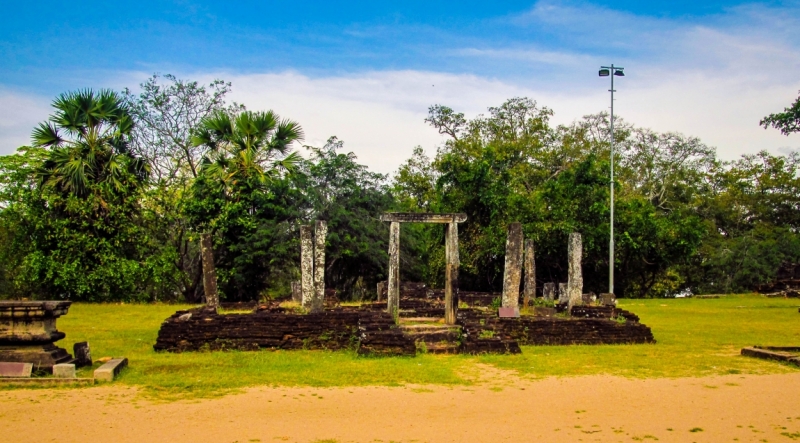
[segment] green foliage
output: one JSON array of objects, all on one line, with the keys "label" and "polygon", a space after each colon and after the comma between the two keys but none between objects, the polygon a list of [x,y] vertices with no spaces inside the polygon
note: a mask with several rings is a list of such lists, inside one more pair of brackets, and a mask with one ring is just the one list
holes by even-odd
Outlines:
[{"label": "green foliage", "polygon": [[547,300],[543,298],[535,298],[530,301],[532,307],[544,307],[551,308],[555,307],[557,301],[553,300]]},{"label": "green foliage", "polygon": [[[141,84],[141,93],[84,90],[63,94],[53,101],[54,115],[34,129],[32,146],[0,159],[0,289],[4,297],[71,298],[75,300],[198,300],[203,296],[198,241],[201,232],[212,232],[220,292],[229,301],[288,294],[290,282],[299,278],[298,226],[322,219],[328,222],[326,286],[337,290],[342,299],[359,300],[373,296],[376,282],[385,279],[387,228],[377,217],[381,212],[465,212],[469,220],[459,226],[460,288],[498,292],[502,283],[508,223],[521,222],[525,236],[536,241],[537,285],[566,281],[567,237],[572,232],[582,233],[584,250],[583,273],[585,291],[605,292],[608,279],[609,183],[609,115],[589,115],[568,126],[551,125],[552,111],[527,98],[513,98],[472,120],[444,105],[431,106],[427,122],[449,138],[432,159],[418,146],[387,185],[387,176],[370,171],[333,136],[323,147],[309,147],[308,160],[291,151],[292,143],[302,140],[302,127],[271,112],[254,112],[224,101],[231,85],[218,79],[206,85],[156,75]],[[714,150],[695,138],[637,128],[618,118],[615,122],[615,278],[617,297],[667,297],[679,292],[737,292],[770,287],[781,264],[800,262],[800,155],[777,156],[763,152],[731,162],[717,161]],[[423,280],[435,287],[443,286],[445,262],[444,231],[442,225],[406,224],[401,244],[402,280]],[[786,133],[797,132],[797,101],[783,113],[770,115],[760,122]]]},{"label": "green foliage", "polygon": [[281,263],[290,261],[297,239],[292,237],[291,221],[299,215],[296,203],[302,196],[282,172],[295,170],[300,157],[295,153],[289,153],[290,143],[302,139],[302,130],[296,122],[282,121],[272,112],[256,112],[244,111],[233,117],[220,111],[204,119],[192,139],[194,146],[205,145],[209,153],[203,160],[199,175],[192,186],[193,197],[186,205],[189,223],[197,232],[210,231],[215,233],[215,257],[219,290],[226,300],[248,300],[260,297],[271,279],[282,269]]},{"label": "green foliage", "polygon": [[[528,99],[514,98],[470,122],[444,105],[431,107],[428,122],[450,138],[432,161],[419,150],[398,170],[393,188],[402,209],[467,213],[468,220],[459,226],[461,288],[498,291],[502,283],[507,224],[521,221],[525,235],[535,241],[539,284],[566,280],[567,238],[572,231],[583,235],[585,290],[603,292],[608,281],[609,181],[607,115],[590,116],[570,127],[550,127],[549,119],[553,112]],[[633,128],[622,122],[615,131],[621,156],[616,185],[616,278],[618,296],[661,296],[679,289],[686,280],[674,278],[677,268],[689,262],[703,242],[708,227],[691,207],[693,192],[705,176],[702,172],[713,162],[713,151],[695,139]],[[423,278],[433,285],[440,285],[444,271],[443,234],[436,226],[420,229],[416,254],[425,262]]]},{"label": "green foliage", "polygon": [[481,331],[478,337],[480,339],[486,339],[493,338],[495,335],[494,331],[486,329]]},{"label": "green foliage", "polygon": [[784,112],[771,114],[760,121],[760,125],[765,127],[765,129],[771,126],[776,129],[778,129],[785,135],[800,131],[800,95],[798,98],[791,106],[784,109]]},{"label": "green foliage", "polygon": [[800,160],[796,154],[785,156],[774,156],[765,152],[754,155],[745,155],[739,160],[727,164],[712,173],[710,192],[699,197],[699,211],[709,226],[709,232],[696,260],[682,270],[688,281],[702,292],[737,292],[759,288],[773,281],[781,264],[800,262],[800,218],[800,178],[797,173]]},{"label": "green foliage", "polygon": [[161,254],[142,229],[142,220],[146,218],[140,200],[148,169],[144,162],[129,152],[127,142],[133,123],[122,100],[114,92],[85,90],[61,95],[52,103],[56,111],[48,122],[40,124],[33,132],[34,148],[23,148],[15,155],[2,158],[2,175],[5,183],[2,224],[9,241],[6,251],[13,274],[6,279],[13,281],[11,295],[39,298],[69,298],[73,300],[153,300],[164,288],[161,283],[168,279],[170,256]]},{"label": "green foliage", "polygon": [[326,286],[337,288],[345,299],[355,298],[356,286],[368,288],[371,293],[377,282],[385,278],[385,268],[388,261],[388,234],[386,225],[379,221],[378,215],[390,209],[393,204],[393,199],[385,183],[386,177],[369,171],[366,166],[357,163],[355,154],[340,152],[344,143],[332,136],[322,148],[309,147],[311,155],[299,174],[303,177],[298,179],[308,201],[313,219],[326,220],[328,224],[328,233],[326,245]]},{"label": "green foliage", "polygon": [[182,299],[191,302],[198,301],[202,295],[201,267],[197,237],[192,235],[185,212],[187,203],[193,197],[190,188],[198,173],[202,159],[207,153],[207,146],[193,146],[190,136],[203,119],[219,111],[232,113],[244,110],[243,106],[237,104],[227,105],[224,98],[230,91],[231,84],[216,79],[207,85],[201,85],[196,82],[181,80],[168,74],[163,76],[154,75],[140,85],[140,92],[136,95],[126,88],[124,97],[135,123],[130,140],[130,150],[139,157],[147,160],[151,170],[149,185],[144,192],[141,205],[146,209],[145,228],[159,249],[159,253],[173,257],[170,278],[163,281],[166,290],[160,295],[166,300]]}]

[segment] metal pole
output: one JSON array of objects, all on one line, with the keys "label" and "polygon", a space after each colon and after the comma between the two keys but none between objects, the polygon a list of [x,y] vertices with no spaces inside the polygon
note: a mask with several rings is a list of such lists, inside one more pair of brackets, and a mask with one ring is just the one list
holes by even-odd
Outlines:
[{"label": "metal pole", "polygon": [[610,154],[610,229],[609,252],[609,293],[614,293],[614,79],[615,75],[614,66],[612,63],[610,72],[611,82],[611,102],[610,125],[610,147],[611,145]]}]

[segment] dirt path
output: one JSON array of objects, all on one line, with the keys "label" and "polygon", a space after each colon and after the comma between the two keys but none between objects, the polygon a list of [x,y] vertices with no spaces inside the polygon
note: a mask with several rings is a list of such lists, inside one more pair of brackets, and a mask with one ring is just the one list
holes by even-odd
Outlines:
[{"label": "dirt path", "polygon": [[345,442],[462,442],[539,441],[554,442],[599,441],[720,442],[724,441],[757,442],[800,441],[800,373],[778,375],[636,380],[600,376],[523,381],[501,376],[478,387],[382,387],[318,389],[308,388],[254,388],[244,393],[208,400],[153,403],[139,397],[135,389],[116,386],[74,390],[21,390],[0,392],[0,442],[81,442],[98,441],[131,442],[311,442],[322,440]]}]

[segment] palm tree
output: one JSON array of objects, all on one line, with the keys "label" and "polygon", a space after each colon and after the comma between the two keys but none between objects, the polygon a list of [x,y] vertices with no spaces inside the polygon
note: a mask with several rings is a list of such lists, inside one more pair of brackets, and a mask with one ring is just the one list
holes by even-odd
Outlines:
[{"label": "palm tree", "polygon": [[290,146],[293,142],[303,140],[303,131],[299,124],[289,120],[281,120],[273,111],[261,112],[244,111],[233,117],[223,111],[219,111],[201,121],[200,127],[191,138],[194,146],[207,146],[209,154],[203,159],[203,168],[205,173],[218,179],[227,191],[238,185],[246,183],[264,184],[276,176],[282,171],[292,171],[300,160],[300,156],[295,152],[288,153]]},{"label": "palm tree", "polygon": [[94,91],[87,89],[62,94],[52,103],[56,111],[47,122],[40,123],[32,133],[33,146],[52,149],[50,155],[39,170],[40,184],[64,193],[84,197],[90,193],[97,194],[103,203],[103,191],[120,191],[141,186],[147,176],[148,170],[147,163],[129,154],[127,141],[133,128],[133,121],[121,97],[111,90]]}]

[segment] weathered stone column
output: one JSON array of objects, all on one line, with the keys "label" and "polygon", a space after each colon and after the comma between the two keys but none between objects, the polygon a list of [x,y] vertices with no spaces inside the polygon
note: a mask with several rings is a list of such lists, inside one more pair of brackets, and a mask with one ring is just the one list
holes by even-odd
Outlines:
[{"label": "weathered stone column", "polygon": [[616,305],[616,301],[615,294],[611,293],[601,293],[600,295],[600,299],[603,305],[606,306],[614,306]]},{"label": "weathered stone column", "polygon": [[555,294],[556,290],[555,283],[549,282],[548,283],[544,283],[543,288],[543,299],[549,301],[554,301],[555,299]]},{"label": "weathered stone column", "polygon": [[571,233],[569,237],[568,252],[569,259],[568,268],[568,278],[567,289],[569,300],[569,309],[573,306],[583,304],[582,295],[583,286],[582,271],[582,238],[580,233]]},{"label": "weathered stone column", "polygon": [[519,293],[521,277],[521,268],[523,256],[523,241],[522,228],[520,223],[511,223],[508,227],[505,262],[504,279],[502,299],[502,307],[509,307],[518,308],[519,304]]},{"label": "weathered stone column", "polygon": [[315,227],[314,250],[314,295],[311,307],[310,312],[320,312],[324,309],[325,286],[325,248],[327,232],[327,225],[326,221],[318,220]]},{"label": "weathered stone column", "polygon": [[445,323],[449,325],[455,324],[458,305],[458,285],[459,263],[458,236],[458,227],[457,223],[453,222],[448,224],[446,229],[445,250],[446,254],[445,297]]},{"label": "weathered stone column", "polygon": [[301,282],[299,281],[292,281],[291,284],[292,301],[297,303],[301,303],[302,301],[302,293]]},{"label": "weathered stone column", "polygon": [[312,306],[314,294],[313,271],[314,271],[313,254],[313,236],[311,226],[300,226],[301,258],[301,276],[302,306],[308,310],[310,310]]},{"label": "weathered stone column", "polygon": [[568,303],[569,299],[569,295],[567,289],[567,283],[559,283],[558,286],[558,303],[560,304],[564,303]]},{"label": "weathered stone column", "polygon": [[382,302],[383,292],[386,288],[387,281],[382,281],[377,283],[377,296],[376,301],[380,302],[381,300]]},{"label": "weathered stone column", "polygon": [[534,241],[531,239],[526,239],[525,244],[524,280],[524,308],[528,307],[531,299],[535,299],[536,295],[536,279],[535,268]]},{"label": "weathered stone column", "polygon": [[217,287],[217,281],[214,262],[212,237],[210,233],[202,233],[200,243],[204,290],[206,301],[206,306],[216,308],[219,306],[219,297]]},{"label": "weathered stone column", "polygon": [[389,257],[389,272],[387,284],[388,285],[387,296],[387,310],[396,320],[399,310],[399,262],[400,247],[399,243],[400,229],[400,222],[390,222]]}]

